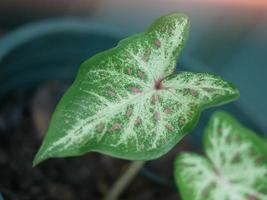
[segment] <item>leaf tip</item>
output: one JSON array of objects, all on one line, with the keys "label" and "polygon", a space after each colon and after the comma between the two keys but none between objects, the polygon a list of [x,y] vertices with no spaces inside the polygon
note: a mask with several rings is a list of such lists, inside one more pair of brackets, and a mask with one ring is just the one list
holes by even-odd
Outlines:
[{"label": "leaf tip", "polygon": [[240,96],[240,92],[238,88],[236,86],[232,85],[230,86],[232,86],[235,99],[238,99]]},{"label": "leaf tip", "polygon": [[49,158],[49,156],[45,154],[44,155],[43,148],[41,147],[35,156],[32,164],[32,167],[35,167],[39,164],[45,160]]},{"label": "leaf tip", "polygon": [[176,12],[170,14],[165,16],[166,18],[166,20],[171,21],[175,21],[173,22],[178,23],[184,25],[184,28],[185,26],[187,30],[188,29],[190,25],[190,22],[188,16],[182,13]]},{"label": "leaf tip", "polygon": [[175,12],[162,16],[155,21],[152,25],[153,28],[155,24],[157,27],[159,24],[160,30],[160,31],[167,32],[168,32],[171,34],[175,34],[175,31],[177,31],[177,33],[182,34],[180,33],[181,31],[186,35],[187,35],[189,30],[190,24],[189,18],[184,14],[182,13],[176,12]]},{"label": "leaf tip", "polygon": [[32,163],[32,167],[35,167],[43,161],[44,160],[40,159],[40,156],[39,158],[38,153],[34,158],[33,162]]},{"label": "leaf tip", "polygon": [[214,123],[214,120],[218,119],[221,120],[229,119],[229,118],[233,119],[233,117],[227,112],[223,110],[219,110],[215,112],[211,115],[210,122],[210,123]]},{"label": "leaf tip", "polygon": [[167,19],[172,18],[178,19],[182,21],[183,21],[188,24],[189,23],[189,19],[187,15],[183,13],[178,12],[175,12],[171,13],[167,15],[163,16],[164,17]]},{"label": "leaf tip", "polygon": [[36,157],[35,157],[32,163],[32,167],[36,167],[41,161]]}]

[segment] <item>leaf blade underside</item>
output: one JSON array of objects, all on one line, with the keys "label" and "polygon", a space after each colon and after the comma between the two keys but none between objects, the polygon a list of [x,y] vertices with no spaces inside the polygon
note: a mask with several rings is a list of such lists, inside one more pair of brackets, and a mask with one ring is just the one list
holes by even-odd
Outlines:
[{"label": "leaf blade underside", "polygon": [[267,152],[260,138],[253,132],[243,127],[234,119],[229,115],[223,112],[218,112],[213,115],[205,131],[204,141],[205,151],[207,158],[191,153],[183,153],[178,156],[175,162],[175,173],[176,183],[184,200],[212,200],[217,199],[240,200],[267,200]]},{"label": "leaf blade underside", "polygon": [[[116,157],[133,160],[147,160],[156,158],[166,153],[189,131],[194,127],[197,122],[200,111],[209,106],[218,105],[236,99],[239,95],[236,88],[219,77],[207,74],[196,74],[185,72],[177,74],[174,78],[168,77],[175,70],[176,60],[182,49],[188,34],[189,24],[186,16],[175,13],[160,18],[154,22],[146,32],[130,37],[119,42],[118,46],[112,49],[94,56],[83,63],[73,84],[61,100],[54,113],[45,139],[34,161],[34,165],[50,157],[60,157],[81,155],[90,151],[96,151]],[[180,103],[186,101],[186,106]],[[160,89],[156,88],[157,82]],[[183,84],[183,88],[178,84]],[[179,114],[186,111],[183,115]]]}]

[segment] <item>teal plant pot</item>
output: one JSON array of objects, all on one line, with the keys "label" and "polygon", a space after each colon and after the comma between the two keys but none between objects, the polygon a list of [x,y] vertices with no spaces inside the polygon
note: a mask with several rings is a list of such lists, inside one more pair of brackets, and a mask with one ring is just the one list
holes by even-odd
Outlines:
[{"label": "teal plant pot", "polygon": [[0,99],[13,90],[20,89],[30,89],[45,81],[52,80],[66,80],[73,81],[80,63],[96,53],[115,46],[119,39],[123,36],[114,28],[79,19],[60,19],[56,20],[50,20],[26,25],[8,34],[0,40]]}]

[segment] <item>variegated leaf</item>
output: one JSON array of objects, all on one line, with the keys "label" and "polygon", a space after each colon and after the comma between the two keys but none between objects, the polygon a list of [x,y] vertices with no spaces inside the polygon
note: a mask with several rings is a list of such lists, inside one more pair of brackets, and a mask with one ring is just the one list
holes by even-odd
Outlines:
[{"label": "variegated leaf", "polygon": [[51,157],[59,157],[80,155],[90,151],[95,151],[121,158],[136,160],[145,160],[157,158],[168,151],[188,132],[194,127],[197,122],[200,111],[208,106],[216,105],[228,102],[238,97],[239,93],[233,86],[219,77],[207,74],[196,74],[188,72],[174,73],[177,58],[183,46],[188,33],[189,21],[184,15],[174,13],[160,18],[154,22],[146,32],[124,39],[115,48],[96,55],[83,63],[75,81],[61,100],[52,118],[48,132],[42,146],[35,159],[34,164]]},{"label": "variegated leaf", "polygon": [[267,200],[267,150],[260,138],[253,132],[243,127],[229,115],[222,112],[217,112],[212,118],[206,130],[204,144],[207,158],[191,153],[183,153],[178,156],[175,163],[175,172],[176,182],[180,190],[183,200]]}]

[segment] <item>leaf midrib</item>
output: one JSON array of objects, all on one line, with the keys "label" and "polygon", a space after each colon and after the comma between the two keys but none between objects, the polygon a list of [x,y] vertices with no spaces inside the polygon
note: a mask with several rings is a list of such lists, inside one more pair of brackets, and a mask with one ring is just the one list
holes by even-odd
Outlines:
[{"label": "leaf midrib", "polygon": [[[66,134],[66,136],[61,138],[51,146],[44,152],[42,153],[45,154],[53,150],[54,148],[62,143],[67,140],[76,137],[81,137],[84,135],[88,135],[88,132],[84,131],[82,131],[80,135],[75,135],[75,132],[81,128],[79,127],[83,127],[83,129],[87,129],[85,128],[89,126],[92,128],[91,129],[95,127],[104,119],[109,119],[126,109],[128,105],[135,104],[139,102],[143,102],[148,98],[152,96],[155,91],[154,89],[150,89],[139,94],[132,95],[132,98],[125,98],[125,101],[119,101],[122,103],[115,104],[111,104],[106,107],[105,106],[106,109],[101,109],[98,113],[98,114],[93,115],[88,119],[84,120],[80,119],[79,122],[80,120],[81,125],[76,125],[72,126],[75,127],[74,130],[72,128],[69,134]],[[114,107],[118,107],[117,112],[113,112],[112,114],[106,114],[111,112],[106,110],[107,108],[109,106],[110,110],[114,110]],[[66,148],[72,144],[69,142],[63,147]],[[142,101],[140,99],[141,96],[144,100]],[[91,121],[96,120],[93,122]],[[105,133],[101,134],[104,135]],[[90,128],[86,128],[89,129],[90,129]]]}]

